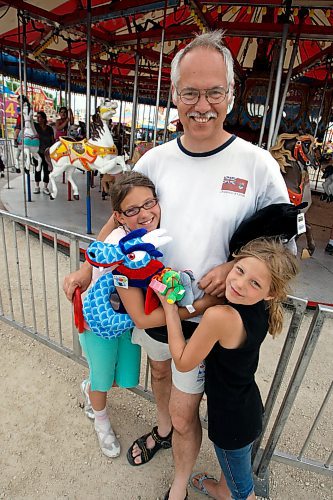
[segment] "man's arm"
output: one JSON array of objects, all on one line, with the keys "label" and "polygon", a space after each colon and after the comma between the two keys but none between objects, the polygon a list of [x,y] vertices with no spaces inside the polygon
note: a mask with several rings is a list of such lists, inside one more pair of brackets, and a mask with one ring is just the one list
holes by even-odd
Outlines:
[{"label": "man's arm", "polygon": [[[91,281],[92,275],[92,267],[87,261],[83,263],[80,269],[65,276],[63,283],[63,290],[68,300],[72,301],[74,292],[77,287],[81,288],[81,292],[84,292],[89,286]],[[100,241],[104,241],[107,236],[116,228],[116,226],[113,215],[112,215],[107,222],[103,227],[99,233],[96,239]]]}]

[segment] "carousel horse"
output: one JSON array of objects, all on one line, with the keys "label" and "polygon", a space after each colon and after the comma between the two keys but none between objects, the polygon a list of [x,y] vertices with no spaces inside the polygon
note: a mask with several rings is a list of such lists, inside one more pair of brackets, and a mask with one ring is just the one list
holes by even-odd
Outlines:
[{"label": "carousel horse", "polygon": [[31,105],[27,98],[23,96],[23,126],[24,124],[23,135],[24,138],[22,146],[22,135],[20,131],[17,141],[18,144],[15,162],[16,171],[20,171],[20,158],[22,150],[24,149],[24,159],[23,157],[24,169],[28,174],[30,171],[30,167],[32,163],[32,159],[36,160],[37,164],[36,168],[37,172],[41,170],[42,159],[38,153],[40,144],[39,137],[36,131],[33,120],[33,110]]},{"label": "carousel horse", "polygon": [[97,112],[94,116],[91,128],[91,137],[80,141],[76,141],[69,137],[60,137],[59,141],[50,147],[49,153],[52,169],[50,176],[51,193],[49,198],[52,200],[56,198],[58,192],[55,180],[58,177],[65,171],[68,173],[68,179],[73,189],[73,198],[79,200],[79,193],[78,188],[73,178],[73,174],[76,168],[85,171],[97,171],[102,174],[110,173],[115,174],[127,170],[123,155],[118,157],[116,148],[110,131],[108,125],[110,118],[116,113],[117,103],[106,99],[97,110]]},{"label": "carousel horse", "polygon": [[[288,190],[290,200],[294,205],[298,205],[303,202],[307,202],[307,207],[301,211],[305,214],[312,204],[308,167],[318,168],[319,164],[315,157],[313,150],[315,140],[313,136],[308,135],[289,134],[285,133],[278,136],[276,145],[270,148],[270,152],[279,164],[283,176]],[[306,232],[307,248],[302,250],[301,258],[305,258],[309,257],[314,253],[315,247],[315,242],[312,233],[311,227],[306,221]]]}]

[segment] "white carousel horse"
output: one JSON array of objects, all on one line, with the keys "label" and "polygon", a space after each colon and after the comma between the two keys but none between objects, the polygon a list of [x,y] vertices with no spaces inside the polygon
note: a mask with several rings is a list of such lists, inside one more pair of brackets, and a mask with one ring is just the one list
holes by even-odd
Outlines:
[{"label": "white carousel horse", "polygon": [[26,97],[23,103],[23,121],[24,129],[23,133],[24,139],[22,147],[22,135],[20,131],[17,141],[18,145],[17,150],[15,161],[15,166],[17,171],[20,171],[20,157],[23,148],[24,150],[24,156],[23,160],[24,168],[27,173],[30,172],[30,168],[33,157],[37,162],[36,170],[39,171],[41,170],[41,166],[42,160],[38,153],[40,144],[39,137],[36,131],[33,120],[33,111],[32,107]]},{"label": "white carousel horse", "polygon": [[61,137],[60,140],[50,147],[49,152],[53,169],[50,175],[51,194],[49,199],[55,199],[57,195],[57,188],[55,179],[65,171],[68,173],[68,179],[73,189],[73,198],[79,200],[79,193],[78,188],[73,179],[73,173],[76,167],[82,170],[91,171],[96,170],[102,174],[110,173],[114,174],[119,173],[128,169],[123,156],[118,156],[116,147],[113,140],[112,135],[108,127],[109,121],[115,113],[117,107],[117,103],[106,99],[97,110],[96,114],[93,118],[91,138],[76,142],[70,138],[65,138]]}]

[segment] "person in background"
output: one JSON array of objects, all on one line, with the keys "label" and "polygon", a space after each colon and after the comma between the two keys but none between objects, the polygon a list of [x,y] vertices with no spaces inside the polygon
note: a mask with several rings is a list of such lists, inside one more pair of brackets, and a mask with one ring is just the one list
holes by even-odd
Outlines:
[{"label": "person in background", "polygon": [[44,184],[43,193],[49,196],[50,192],[48,188],[49,176],[49,172],[48,165],[45,159],[45,150],[51,146],[55,142],[54,133],[52,127],[47,124],[47,117],[44,111],[38,111],[37,114],[37,123],[35,123],[35,128],[40,140],[40,144],[38,152],[42,160],[41,169],[39,172],[35,171],[35,185],[34,194],[40,194],[40,189],[41,175],[43,170],[43,182]]},{"label": "person in background", "polygon": [[55,127],[55,138],[57,141],[60,137],[68,135],[67,134],[69,125],[73,125],[74,123],[74,119],[73,114],[71,109],[68,110],[66,107],[61,107],[59,111],[60,118],[56,120]]}]

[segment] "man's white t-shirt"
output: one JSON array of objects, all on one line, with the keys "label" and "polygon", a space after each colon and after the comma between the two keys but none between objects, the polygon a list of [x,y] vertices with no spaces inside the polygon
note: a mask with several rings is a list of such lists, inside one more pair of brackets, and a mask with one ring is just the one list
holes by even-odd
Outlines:
[{"label": "man's white t-shirt", "polygon": [[191,153],[182,146],[179,138],[149,150],[137,163],[134,169],[150,177],[155,185],[161,208],[161,220],[160,227],[166,230],[173,240],[162,248],[164,264],[175,269],[182,270],[189,269],[193,271],[195,278],[194,294],[197,299],[202,293],[196,284],[208,271],[227,260],[229,255],[229,242],[234,232],[242,222],[259,210],[273,203],[288,203],[289,199],[287,189],[277,163],[269,152],[233,135],[226,143],[213,151],[205,153]]}]

